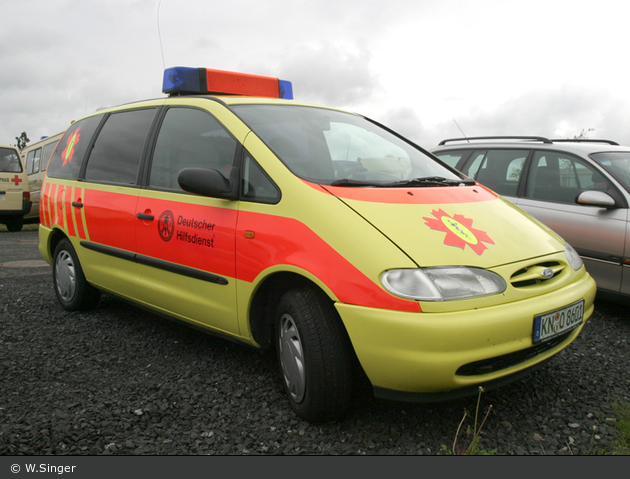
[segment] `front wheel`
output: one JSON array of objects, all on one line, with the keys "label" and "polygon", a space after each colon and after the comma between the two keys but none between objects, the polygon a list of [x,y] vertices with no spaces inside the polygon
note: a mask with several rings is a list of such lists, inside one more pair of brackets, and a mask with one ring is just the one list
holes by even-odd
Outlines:
[{"label": "front wheel", "polygon": [[60,303],[66,310],[71,311],[90,310],[96,306],[100,297],[100,292],[87,282],[75,251],[69,240],[65,238],[58,243],[53,256],[53,281],[56,295]]},{"label": "front wheel", "polygon": [[297,415],[308,421],[321,421],[341,418],[349,409],[352,385],[352,351],[349,340],[340,318],[329,299],[321,292],[312,288],[301,288],[284,293],[277,310],[276,343],[280,367],[290,405]]}]

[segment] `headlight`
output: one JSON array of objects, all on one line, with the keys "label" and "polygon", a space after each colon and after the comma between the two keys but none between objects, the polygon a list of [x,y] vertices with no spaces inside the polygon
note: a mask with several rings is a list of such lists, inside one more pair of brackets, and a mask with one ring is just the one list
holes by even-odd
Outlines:
[{"label": "headlight", "polygon": [[443,301],[470,298],[501,293],[506,290],[506,284],[502,277],[492,272],[483,269],[460,266],[448,266],[431,268],[390,270],[382,274],[381,280],[384,287],[393,294],[402,297],[422,301]]},{"label": "headlight", "polygon": [[565,243],[565,254],[569,263],[574,270],[577,271],[583,266],[583,261],[577,252],[569,243]]}]

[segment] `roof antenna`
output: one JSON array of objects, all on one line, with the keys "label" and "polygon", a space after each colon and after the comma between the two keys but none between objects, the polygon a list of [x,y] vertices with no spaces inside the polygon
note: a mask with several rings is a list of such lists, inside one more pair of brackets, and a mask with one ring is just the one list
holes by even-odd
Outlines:
[{"label": "roof antenna", "polygon": [[162,58],[163,62],[164,70],[166,70],[164,55],[164,51],[163,50],[161,33],[160,28],[160,9],[162,1],[163,0],[159,0],[157,12],[157,21],[158,33]]},{"label": "roof antenna", "polygon": [[470,144],[470,142],[467,138],[467,137],[454,118],[453,120],[460,131],[464,137],[464,139],[465,137]]}]

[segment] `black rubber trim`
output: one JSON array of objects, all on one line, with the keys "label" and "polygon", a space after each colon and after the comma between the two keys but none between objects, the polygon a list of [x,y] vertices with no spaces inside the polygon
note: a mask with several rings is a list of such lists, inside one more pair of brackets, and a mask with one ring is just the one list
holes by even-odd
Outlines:
[{"label": "black rubber trim", "polygon": [[415,392],[399,391],[378,387],[374,387],[374,396],[381,399],[401,402],[416,403],[434,403],[454,400],[479,395],[479,387],[481,387],[486,391],[493,390],[520,379],[546,364],[552,357],[541,362],[526,369],[498,379],[453,390],[441,392],[425,393]]},{"label": "black rubber trim", "polygon": [[583,258],[588,259],[598,260],[612,263],[617,264],[622,264],[624,261],[624,257],[616,255],[611,255],[607,253],[590,250],[579,248],[575,248],[577,253]]},{"label": "black rubber trim", "polygon": [[221,285],[229,285],[227,278],[193,268],[158,259],[147,256],[92,242],[86,241],[81,241],[80,244],[84,248],[121,259],[156,268],[173,273],[216,284]]}]

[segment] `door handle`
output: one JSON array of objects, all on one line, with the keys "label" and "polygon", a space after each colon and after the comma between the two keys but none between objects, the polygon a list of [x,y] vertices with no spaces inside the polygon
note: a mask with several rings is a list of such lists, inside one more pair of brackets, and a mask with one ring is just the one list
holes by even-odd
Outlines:
[{"label": "door handle", "polygon": [[143,220],[147,220],[151,221],[154,220],[154,216],[149,214],[141,213],[137,213],[137,218]]},{"label": "door handle", "polygon": [[83,207],[83,203],[81,202],[74,201],[71,203],[73,207],[81,208]]}]

